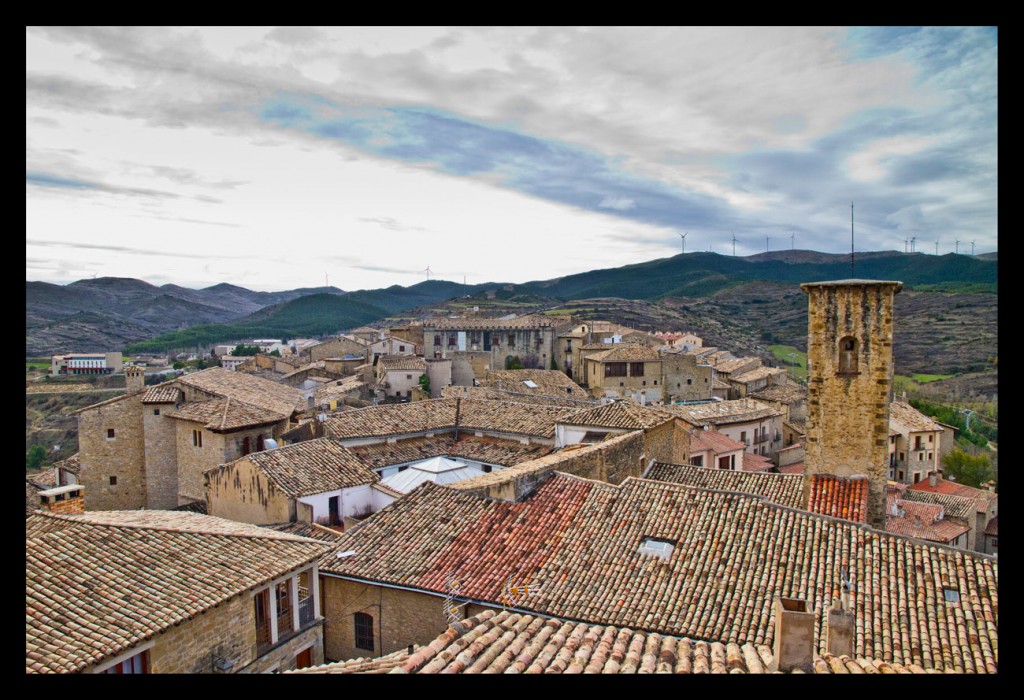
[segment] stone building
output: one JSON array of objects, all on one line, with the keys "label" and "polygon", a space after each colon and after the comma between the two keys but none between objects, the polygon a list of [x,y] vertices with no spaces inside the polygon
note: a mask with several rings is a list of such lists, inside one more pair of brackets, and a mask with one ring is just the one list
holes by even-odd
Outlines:
[{"label": "stone building", "polygon": [[421,387],[420,378],[428,373],[425,358],[405,355],[381,356],[376,359],[376,379],[375,388],[380,399],[388,398],[408,401],[412,399],[413,390]]},{"label": "stone building", "polygon": [[695,356],[687,353],[680,348],[673,346],[663,346],[659,351],[661,358],[662,371],[663,399],[666,403],[676,401],[708,400],[712,398],[716,372],[710,364],[703,363]]},{"label": "stone building", "polygon": [[332,545],[255,526],[187,512],[153,511],[112,511],[70,515],[35,512],[26,520],[26,673],[262,673],[323,663],[323,619],[320,614],[317,561]]},{"label": "stone building", "polygon": [[946,431],[938,422],[918,411],[905,401],[895,400],[890,403],[889,478],[907,484],[915,484],[928,478],[929,473],[941,470],[942,444]]},{"label": "stone building", "polygon": [[640,404],[660,402],[663,397],[662,356],[654,349],[638,343],[618,343],[605,350],[588,354],[585,358],[587,387],[594,396],[599,399],[605,398],[609,399],[630,398]]},{"label": "stone building", "polygon": [[157,386],[144,388],[140,368],[127,368],[128,394],[78,410],[79,480],[84,487],[87,510],[166,509],[205,498],[203,475],[206,470],[265,448],[267,439],[277,438],[289,428],[292,419],[301,408],[301,393],[290,387],[242,373],[216,368],[182,376]]},{"label": "stone building", "polygon": [[808,411],[805,440],[805,474],[864,475],[869,478],[868,521],[873,527],[885,529],[886,484],[888,475],[889,401],[893,377],[893,355],[892,350],[894,295],[902,289],[902,282],[851,279],[833,282],[804,283],[801,288],[808,296]]},{"label": "stone building", "polygon": [[[509,364],[516,357],[524,368],[550,369],[555,355],[555,339],[560,330],[568,326],[570,322],[542,316],[528,315],[511,319],[464,318],[458,319],[430,319],[423,323],[423,343],[424,353],[427,357],[446,358],[453,352],[489,352],[491,357],[487,363],[489,369],[507,369]],[[453,365],[453,381],[458,384],[454,377],[456,370]]]}]

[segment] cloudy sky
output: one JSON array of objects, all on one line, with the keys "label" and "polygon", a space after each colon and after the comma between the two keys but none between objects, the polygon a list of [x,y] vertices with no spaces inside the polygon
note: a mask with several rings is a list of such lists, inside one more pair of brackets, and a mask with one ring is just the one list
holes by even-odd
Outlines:
[{"label": "cloudy sky", "polygon": [[97,276],[130,277],[197,288],[225,282],[267,291],[330,284],[347,290],[414,284],[428,277],[470,282],[522,282],[667,257],[681,252],[710,251],[741,255],[790,248],[849,252],[851,202],[855,204],[856,250],[903,250],[912,236],[918,252],[938,253],[994,251],[997,243],[997,31],[993,28],[247,28],[27,28],[26,58],[26,278],[61,283]]}]

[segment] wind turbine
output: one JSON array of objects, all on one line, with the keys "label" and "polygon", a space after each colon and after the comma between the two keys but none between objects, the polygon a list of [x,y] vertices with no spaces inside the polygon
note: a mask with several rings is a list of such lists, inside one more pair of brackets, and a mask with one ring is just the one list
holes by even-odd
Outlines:
[{"label": "wind turbine", "polygon": [[938,239],[936,239],[935,243],[936,253],[934,254],[938,255],[939,254],[938,249],[939,242]]},{"label": "wind turbine", "polygon": [[958,253],[958,247],[959,241],[957,238],[955,241],[955,253]]},{"label": "wind turbine", "polygon": [[424,271],[426,273],[428,282],[430,280],[430,276],[431,272],[429,265],[428,265]]},{"label": "wind turbine", "polygon": [[905,237],[905,253],[908,253],[909,251],[909,239],[906,239]]},{"label": "wind turbine", "polygon": [[974,256],[975,245],[975,241],[972,240],[971,243],[972,248],[972,252],[971,255]]},{"label": "wind turbine", "polygon": [[732,238],[733,256],[735,256],[735,244],[737,239],[736,238],[734,232],[732,232]]},{"label": "wind turbine", "polygon": [[793,250],[795,245],[795,233],[791,231],[791,237],[790,235],[791,241],[791,250]]},{"label": "wind turbine", "polygon": [[688,230],[687,232],[681,233],[679,234],[681,238],[681,248],[682,248],[681,252],[685,255],[685,241],[687,234],[688,236]]},{"label": "wind turbine", "polygon": [[910,239],[911,251],[910,250],[911,253],[915,252],[915,248],[916,236]]},{"label": "wind turbine", "polygon": [[766,234],[766,253],[769,252],[769,238]]}]

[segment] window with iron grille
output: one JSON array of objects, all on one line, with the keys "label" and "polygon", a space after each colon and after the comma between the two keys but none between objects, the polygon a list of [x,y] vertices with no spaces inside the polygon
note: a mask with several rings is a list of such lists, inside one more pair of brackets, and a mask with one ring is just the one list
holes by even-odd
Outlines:
[{"label": "window with iron grille", "polygon": [[355,644],[356,648],[374,651],[373,626],[373,619],[371,615],[359,612],[354,614],[355,634]]}]

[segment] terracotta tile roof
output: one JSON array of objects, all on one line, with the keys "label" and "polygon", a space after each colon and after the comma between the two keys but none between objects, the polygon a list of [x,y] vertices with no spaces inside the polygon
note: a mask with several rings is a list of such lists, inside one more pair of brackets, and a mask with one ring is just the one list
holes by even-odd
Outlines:
[{"label": "terracotta tile roof", "polygon": [[213,367],[202,371],[184,375],[174,380],[175,383],[192,387],[213,394],[234,399],[277,413],[289,416],[296,410],[301,410],[302,396],[301,392],[289,386],[243,373],[234,372],[218,367]]},{"label": "terracotta tile roof", "polygon": [[290,522],[261,526],[275,531],[322,541],[336,543],[341,533],[328,527],[324,527],[314,523],[300,522]]},{"label": "terracotta tile roof", "polygon": [[997,524],[998,516],[991,518],[985,529],[984,534],[992,536],[998,536],[998,522]]},{"label": "terracotta tile roof", "polygon": [[[284,671],[283,674],[380,674],[387,673],[400,666],[411,656],[406,648],[380,657],[373,658],[365,657],[330,663],[322,665]],[[414,651],[421,647],[414,645]]]},{"label": "terracotta tile roof", "polygon": [[382,356],[378,358],[378,366],[385,371],[417,371],[424,374],[427,370],[425,358],[408,355],[396,355],[394,356]]},{"label": "terracotta tile roof", "polygon": [[[617,486],[556,474],[519,502],[495,501],[427,483],[344,534],[339,548],[357,553],[340,560],[330,554],[321,559],[321,573],[442,593],[449,573],[463,581],[462,597],[499,605],[506,582],[534,582],[534,593],[518,601],[518,609],[587,622],[735,644],[771,645],[774,633],[773,602],[778,595],[804,598],[811,610],[827,610],[841,587],[840,568],[845,567],[853,574],[854,646],[856,656],[943,670],[997,672],[998,640],[997,559],[939,545],[925,545],[855,523],[780,506],[752,496],[631,478]],[[646,536],[677,543],[668,559],[638,553]],[[944,603],[943,586],[957,588],[961,603]],[[819,616],[817,639],[823,645],[823,619]]]},{"label": "terracotta tile roof", "polygon": [[[428,645],[418,648],[411,654],[404,650],[376,659],[358,659],[294,671],[301,673],[381,673],[386,669],[393,674],[493,674],[497,673],[546,674],[638,674],[661,673],[686,674],[768,674],[772,651],[767,645],[709,642],[645,632],[622,627],[594,625],[509,611],[486,610],[470,618],[455,623]],[[907,667],[882,661],[825,654],[814,658],[813,673],[821,674],[927,673],[918,666]]]},{"label": "terracotta tile roof", "polygon": [[441,389],[441,398],[451,399],[460,398],[482,399],[496,401],[510,401],[518,403],[540,404],[549,405],[582,408],[598,405],[598,401],[590,398],[586,391],[577,398],[571,398],[576,394],[551,395],[511,392],[483,387],[468,387],[449,385]]},{"label": "terracotta tile roof", "polygon": [[[755,363],[756,362],[759,366],[761,361],[757,358],[744,357],[740,358],[732,358],[719,360],[713,364],[719,375],[730,374]],[[755,368],[752,367],[748,372]]]},{"label": "terracotta tile roof", "polygon": [[[580,346],[580,350],[608,350],[613,348],[616,344],[612,343],[597,342],[593,343],[590,343]],[[594,355],[588,355],[588,357],[592,357]]]},{"label": "terracotta tile roof", "polygon": [[54,462],[53,466],[58,467],[69,472],[76,474],[80,474],[80,453],[76,453],[65,459]]},{"label": "terracotta tile roof", "polygon": [[55,470],[53,468],[49,468],[25,478],[43,490],[58,486]]},{"label": "terracotta tile roof", "polygon": [[503,466],[510,466],[548,454],[553,450],[551,446],[535,444],[524,444],[516,440],[461,435],[458,441],[451,432],[430,438],[424,437],[410,438],[391,443],[380,443],[365,445],[355,445],[345,448],[369,468],[378,468],[440,456],[468,459]]},{"label": "terracotta tile roof", "polygon": [[722,389],[730,389],[731,387],[728,383],[721,379],[716,376],[712,382],[712,388],[721,390]]},{"label": "terracotta tile roof", "polygon": [[280,422],[287,419],[289,415],[272,412],[266,409],[231,398],[216,398],[210,400],[188,402],[179,408],[169,411],[166,415],[171,418],[201,423],[209,430],[220,432]]},{"label": "terracotta tile roof", "polygon": [[778,473],[783,474],[803,474],[804,470],[804,461],[778,467]]},{"label": "terracotta tile roof", "polygon": [[990,492],[986,489],[980,489],[940,478],[938,478],[936,486],[932,487],[927,479],[909,487],[909,490],[958,496],[971,499],[975,501],[977,512],[986,512],[990,502],[998,497],[996,493]]},{"label": "terracotta tile roof", "polygon": [[766,417],[783,415],[781,411],[769,405],[750,398],[745,398],[736,400],[718,401],[712,401],[707,403],[682,405],[676,404],[668,404],[658,407],[681,417],[689,423],[696,425],[724,425],[761,419]]},{"label": "terracotta tile roof", "polygon": [[973,519],[975,515],[977,504],[975,499],[950,494],[921,491],[913,489],[906,489],[902,494],[902,498],[907,501],[938,504],[943,506],[945,510],[945,517],[964,520]]},{"label": "terracotta tile roof", "polygon": [[826,474],[815,474],[811,476],[812,482],[809,502],[807,507],[809,511],[862,523],[867,523],[868,479],[855,477],[849,478]]},{"label": "terracotta tile roof", "polygon": [[380,478],[353,454],[330,438],[319,438],[250,454],[211,470],[210,474],[229,468],[243,461],[249,461],[286,496],[294,498],[328,492],[378,482]]},{"label": "terracotta tile roof", "polygon": [[890,423],[896,423],[897,430],[900,425],[905,427],[908,431],[942,431],[943,429],[936,421],[920,412],[909,404],[895,400],[890,403]]},{"label": "terracotta tile roof", "polygon": [[944,519],[944,510],[941,505],[903,500],[906,485],[890,482],[887,489],[886,532],[909,537],[946,544],[969,531],[970,527],[962,523],[957,523]]},{"label": "terracotta tile roof", "polygon": [[712,451],[716,455],[745,449],[745,444],[732,439],[723,433],[716,430],[703,430],[692,433],[690,439],[690,454]]},{"label": "terracotta tile roof", "polygon": [[205,500],[197,500],[177,506],[169,510],[178,511],[184,511],[206,515],[207,513],[207,505]]},{"label": "terracotta tile roof", "polygon": [[594,426],[634,430],[641,429],[645,430],[665,423],[674,419],[673,415],[657,409],[640,405],[630,400],[619,400],[590,409],[584,409],[570,414],[558,422],[565,425],[587,426]]},{"label": "terracotta tile roof", "polygon": [[654,349],[638,343],[615,343],[610,349],[587,355],[586,359],[602,362],[628,361],[635,362],[661,362],[661,355]]},{"label": "terracotta tile roof", "polygon": [[730,375],[729,379],[734,382],[745,383],[756,381],[767,378],[786,374],[786,370],[779,368],[763,366],[738,374]]},{"label": "terracotta tile roof", "polygon": [[527,315],[511,319],[480,318],[438,319],[425,319],[423,325],[425,333],[434,330],[513,330],[520,329],[553,328],[556,324],[555,320],[543,316]]},{"label": "terracotta tile roof", "polygon": [[[478,380],[479,386],[509,392],[539,394],[543,395],[568,396],[586,399],[590,398],[587,391],[578,385],[563,372],[556,370],[521,369],[523,370],[491,370],[486,373],[485,377]],[[537,386],[533,387],[525,385],[526,380]]]},{"label": "terracotta tile roof", "polygon": [[473,399],[433,399],[402,404],[386,404],[348,411],[330,416],[326,423],[329,436],[341,439],[377,437],[459,429],[499,432],[553,439],[555,422],[579,409],[571,407]]},{"label": "terracotta tile roof", "polygon": [[26,673],[77,672],[128,649],[235,596],[269,582],[277,576],[314,561],[330,548],[327,544],[207,516],[163,511],[135,511],[121,519],[116,511],[100,516],[97,511],[75,517],[35,513],[26,522]]},{"label": "terracotta tile roof", "polygon": [[647,475],[647,479],[700,488],[739,492],[757,496],[762,496],[775,503],[795,508],[803,508],[803,475],[792,475],[738,471],[663,463],[658,462],[654,465]]},{"label": "terracotta tile roof", "polygon": [[175,403],[179,401],[181,396],[181,392],[179,388],[168,383],[148,387],[142,395],[142,403],[146,404],[155,403]]},{"label": "terracotta tile roof", "polygon": [[744,453],[742,461],[742,471],[756,473],[763,472],[767,472],[775,468],[772,460],[766,456],[750,453]]},{"label": "terracotta tile roof", "polygon": [[770,401],[788,404],[796,403],[807,398],[807,391],[805,387],[793,384],[773,384],[749,394],[750,398],[766,401]]}]

